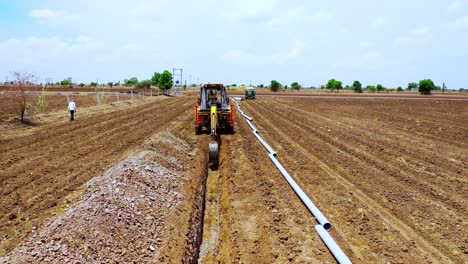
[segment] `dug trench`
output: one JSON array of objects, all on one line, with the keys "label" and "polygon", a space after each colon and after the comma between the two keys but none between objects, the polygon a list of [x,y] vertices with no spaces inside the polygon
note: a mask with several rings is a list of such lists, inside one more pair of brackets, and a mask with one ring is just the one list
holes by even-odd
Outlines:
[{"label": "dug trench", "polygon": [[201,234],[203,223],[204,196],[207,171],[207,143],[207,136],[195,136],[192,132],[192,117],[189,109],[167,124],[165,129],[153,135],[123,160],[110,168],[103,174],[93,178],[84,184],[75,203],[67,205],[65,209],[43,226],[35,230],[33,235],[0,259],[0,263],[38,263],[51,261],[66,263],[77,261],[84,263],[119,261],[117,262],[174,263],[196,263],[201,242]]},{"label": "dug trench", "polygon": [[[19,244],[8,251],[6,256],[0,258],[0,263],[81,262],[106,262],[203,263],[281,263],[293,261],[308,263],[312,262],[333,263],[333,258],[314,231],[315,222],[271,162],[265,151],[252,135],[248,126],[237,112],[237,132],[233,135],[222,135],[219,171],[209,171],[207,165],[208,135],[195,135],[193,128],[193,117],[190,99],[172,99],[142,111],[162,113],[164,109],[182,103],[184,108],[166,117],[158,113],[159,126],[152,126],[148,115],[141,117],[142,126],[137,130],[139,138],[151,137],[143,141],[133,141],[138,146],[100,175],[92,176],[62,197],[57,196],[58,206],[52,211],[46,208],[42,214],[42,224],[33,228],[20,222],[22,215],[4,227],[13,232],[9,237]],[[87,167],[97,165],[84,154],[76,179],[82,179]],[[136,124],[141,108],[130,118],[122,118],[115,113],[117,123]],[[91,132],[100,122],[90,122],[89,129],[85,123],[80,126],[81,131]],[[12,225],[28,231],[29,235],[14,236]],[[36,149],[48,146],[47,138],[41,137],[42,142],[36,143]],[[129,126],[113,132],[122,135],[129,133]],[[55,177],[60,178],[67,174],[66,170],[53,172]],[[59,126],[68,136],[74,133]],[[45,208],[39,203],[33,209]],[[86,146],[75,143],[81,148],[87,150]],[[55,157],[51,153],[49,157],[52,161]],[[58,144],[56,150],[62,150]]]}]

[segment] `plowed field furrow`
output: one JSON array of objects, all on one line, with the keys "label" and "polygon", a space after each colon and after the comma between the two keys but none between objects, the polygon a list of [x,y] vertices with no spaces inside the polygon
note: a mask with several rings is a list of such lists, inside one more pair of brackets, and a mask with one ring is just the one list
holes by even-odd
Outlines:
[{"label": "plowed field furrow", "polygon": [[[399,180],[405,181],[418,190],[423,190],[434,198],[443,202],[457,211],[466,208],[458,202],[463,201],[468,197],[468,186],[461,184],[453,184],[454,181],[458,181],[460,177],[450,177],[450,175],[455,175],[459,176],[457,172],[461,167],[456,168],[452,171],[445,170],[442,174],[442,170],[433,165],[428,164],[427,157],[422,157],[419,159],[421,164],[426,164],[427,167],[422,169],[417,167],[411,168],[400,161],[402,152],[410,151],[406,159],[418,160],[421,149],[411,151],[412,147],[396,149],[394,145],[390,150],[384,150],[393,144],[387,140],[388,136],[377,133],[378,136],[370,137],[365,136],[366,130],[360,130],[355,127],[349,128],[342,123],[326,119],[311,113],[301,113],[304,115],[277,113],[284,118],[289,117],[297,128],[302,133],[311,133],[336,147],[336,151],[343,151],[349,154],[354,161],[365,160],[372,163],[377,170],[376,172],[383,171]],[[428,166],[440,171],[438,175],[426,171]],[[323,126],[328,127],[333,126],[337,128],[332,131],[324,132]],[[322,121],[307,120],[302,116],[311,116]],[[266,104],[259,104],[271,111],[275,111]],[[346,142],[342,141],[343,135],[346,135]],[[447,195],[455,190],[455,194]],[[380,159],[374,159],[377,155]],[[373,140],[364,140],[371,138]],[[353,143],[353,147],[349,146]],[[439,180],[443,177],[444,180]]]},{"label": "plowed field furrow", "polygon": [[[366,106],[366,111],[362,112],[358,112],[363,119],[380,119],[384,116],[392,119],[399,120],[403,118],[410,124],[416,124],[419,122],[423,122],[440,125],[454,126],[462,129],[467,117],[463,115],[461,111],[467,111],[467,101],[433,100],[408,101],[395,99],[396,100],[382,100],[376,99],[372,100],[350,99],[342,99],[341,108],[349,111],[342,111],[341,114],[355,114],[354,109],[362,109],[362,106]],[[324,110],[319,112],[326,114],[332,113],[336,110],[326,105],[326,102],[333,102],[333,100],[317,97],[316,99],[325,103],[313,104]],[[307,103],[308,99],[294,101],[300,106],[311,105]],[[399,105],[396,108],[394,103],[387,104],[392,101]],[[434,109],[444,109],[440,111]]]},{"label": "plowed field furrow", "polygon": [[[320,119],[321,126],[329,125],[338,126],[342,129],[353,130],[354,134],[359,135],[362,139],[383,140],[382,144],[388,148],[399,148],[398,152],[405,154],[407,151],[412,160],[421,151],[417,149],[410,143],[419,139],[417,135],[400,130],[396,134],[393,128],[387,124],[390,122],[377,122],[370,120],[364,120],[364,118],[356,119],[356,114],[351,115],[350,113],[356,113],[363,110],[355,107],[350,110],[340,112],[340,122],[336,122],[336,117],[327,112],[319,111],[312,106],[301,102],[295,110],[297,112]],[[456,161],[452,159],[454,149],[457,153],[467,149],[459,145],[456,139],[448,137],[447,140],[450,140],[450,144],[436,140],[426,140],[427,144],[423,147],[430,151],[436,152],[441,150],[450,155],[437,157],[431,156],[426,156],[423,162],[429,162],[428,166],[436,167],[443,170],[449,168],[451,172],[457,172],[461,165],[468,166],[468,164],[462,164],[463,161]],[[458,130],[457,134],[468,134],[468,129],[466,126]],[[285,104],[284,101],[275,100],[275,104]],[[466,122],[468,124],[468,116]],[[456,179],[460,179],[458,176]]]},{"label": "plowed field furrow", "polygon": [[[399,259],[402,251],[407,251],[410,247],[413,257],[408,259],[431,259],[435,262],[442,257],[432,258],[423,245],[417,254],[411,241],[417,241],[421,244],[428,245],[425,241],[417,236],[412,235],[411,229],[392,215],[377,202],[370,198],[363,192],[356,188],[355,184],[340,176],[340,171],[331,168],[328,163],[322,162],[323,156],[315,156],[309,153],[319,153],[315,151],[309,151],[302,147],[304,142],[298,143],[302,138],[297,137],[292,138],[288,134],[293,129],[285,127],[287,131],[283,131],[267,119],[268,113],[261,113],[260,107],[251,108],[244,104],[249,113],[255,112],[257,128],[262,129],[262,136],[270,142],[282,147],[278,149],[280,160],[288,162],[283,163],[288,170],[293,173],[298,183],[331,221],[338,236],[333,235],[339,241],[346,241],[352,249],[351,254],[356,255],[353,259],[368,263],[378,262],[383,259],[387,259],[392,262]],[[394,242],[399,240],[399,244]]]},{"label": "plowed field furrow", "polygon": [[[14,172],[17,168],[26,168],[33,164],[37,164],[38,160],[48,157],[52,158],[61,153],[67,153],[67,150],[73,149],[72,155],[67,155],[68,159],[64,158],[61,162],[66,164],[75,160],[81,156],[85,156],[93,152],[97,148],[102,147],[105,142],[114,142],[114,144],[119,144],[126,139],[122,138],[122,134],[130,130],[136,126],[143,127],[149,125],[150,119],[147,118],[143,119],[134,118],[128,122],[122,122],[123,119],[117,117],[105,122],[99,123],[93,126],[95,130],[99,130],[103,132],[94,136],[88,136],[81,141],[79,145],[80,149],[75,149],[78,147],[66,143],[71,133],[76,133],[83,134],[84,130],[73,130],[73,127],[68,127],[69,131],[60,136],[55,137],[57,142],[63,142],[63,144],[50,146],[48,143],[38,144],[31,144],[29,153],[32,158],[30,159],[22,159],[13,163],[10,162],[11,166],[10,167],[6,166],[2,174],[6,175],[5,179],[0,179],[0,184],[5,180],[11,180],[14,175],[9,175],[10,170]],[[159,110],[164,107],[171,107],[171,105],[165,105],[149,107],[137,115],[144,117],[150,115],[154,112]],[[16,153],[21,153],[21,151],[11,151],[8,156],[14,158]],[[110,125],[110,122],[121,123],[121,125],[115,126]],[[185,108],[183,107],[178,107],[177,110]],[[191,103],[187,102],[185,106]],[[131,115],[135,113],[127,113]],[[79,157],[77,153],[80,153]]]},{"label": "plowed field furrow", "polygon": [[[402,125],[398,128],[405,131],[410,135],[428,138],[437,142],[441,141],[459,148],[461,143],[465,147],[468,143],[462,139],[468,135],[467,127],[464,124],[468,123],[468,118],[461,113],[468,112],[468,107],[466,102],[441,102],[444,104],[440,108],[447,112],[454,111],[449,116],[433,115],[429,114],[436,112],[433,108],[414,108],[408,109],[403,106],[393,107],[387,107],[378,103],[366,101],[366,102],[351,100],[356,102],[349,104],[347,100],[343,105],[339,116],[355,117],[358,112],[360,120],[369,120],[372,122],[378,121],[384,127],[396,122]],[[334,118],[334,109],[325,108],[320,111],[314,111],[330,118]],[[295,101],[299,110],[304,106],[310,109],[311,106],[302,100]],[[444,109],[452,105],[458,107],[458,109]],[[428,102],[415,102],[419,106],[423,105]],[[361,112],[363,104],[367,106],[365,111]],[[459,143],[453,144],[455,139],[459,139]],[[375,108],[379,108],[376,112]],[[399,100],[398,103],[403,103]]]},{"label": "plowed field furrow", "polygon": [[[77,133],[81,134],[88,129],[89,122],[82,122],[84,118],[77,115],[78,120],[73,125],[73,127],[68,126],[64,126],[62,122],[57,124],[50,124],[45,133],[40,134],[36,133],[34,138],[32,138],[28,135],[12,139],[8,139],[0,141],[0,151],[4,152],[13,150],[19,152],[24,148],[35,146],[44,146],[52,138],[61,139],[65,139],[68,137],[68,133]],[[145,113],[149,113],[160,108],[164,109],[164,107],[169,108],[177,105],[177,102],[172,100],[161,100],[159,105],[150,105],[144,104],[148,107],[139,106],[125,110],[130,116],[138,113],[144,109]],[[121,116],[118,112],[103,113],[98,123],[92,124],[94,127],[102,129],[119,120],[125,120],[126,116]]]},{"label": "plowed field furrow", "polygon": [[[40,128],[32,135],[15,138],[2,142],[2,149],[8,151],[2,152],[2,160],[9,159],[15,161],[0,169],[0,178],[2,182],[2,192],[3,196],[0,202],[0,233],[4,234],[0,254],[8,251],[20,241],[31,234],[31,227],[41,225],[50,214],[52,209],[67,195],[76,189],[89,179],[101,173],[111,164],[120,160],[127,152],[140,145],[152,134],[163,129],[172,121],[183,113],[190,114],[190,109],[194,102],[188,98],[169,98],[164,100],[156,101],[126,110],[80,119],[71,124],[68,122]],[[21,146],[21,151],[8,145]]]},{"label": "plowed field furrow", "polygon": [[[355,142],[357,132],[352,128],[346,129],[340,122],[339,112],[343,110],[340,103],[334,102],[336,121],[337,125],[316,117],[318,112],[308,116],[303,113],[285,112],[286,104],[295,106],[294,101],[273,102],[266,100],[258,100],[244,105],[251,116],[255,118],[257,127],[269,131],[264,137],[273,142],[279,153],[280,160],[285,161],[287,167],[298,173],[299,182],[306,185],[309,193],[322,192],[324,197],[336,197],[336,201],[332,200],[325,201],[332,204],[335,210],[330,211],[333,215],[340,214],[342,219],[337,219],[346,227],[339,235],[358,243],[352,243],[357,256],[362,251],[358,238],[365,242],[360,244],[370,247],[370,252],[380,255],[379,260],[386,259],[391,255],[393,260],[410,260],[405,252],[411,251],[415,259],[432,259],[432,261],[453,261],[460,260],[460,254],[463,250],[466,237],[460,236],[467,227],[466,220],[466,202],[459,196],[451,201],[455,208],[444,206],[444,198],[424,194],[420,187],[427,188],[422,176],[419,180],[422,185],[413,187],[412,174],[406,171],[402,174],[395,163],[389,165],[380,160],[378,145],[368,145],[368,152],[363,155],[362,146],[363,142]],[[321,183],[321,179],[329,181],[330,176],[348,190],[343,193],[337,189]],[[356,224],[369,230],[364,234],[371,237],[363,237],[350,228]],[[348,218],[344,212],[355,212],[359,206],[366,207],[360,210],[362,217]],[[316,125],[329,126],[337,133],[320,132]],[[399,245],[392,244],[393,239],[405,241]],[[351,200],[356,195],[362,204],[357,204]],[[353,194],[349,200],[342,198],[350,196],[348,192]],[[286,151],[287,156],[281,155],[281,150]],[[453,196],[450,192],[446,188],[446,195]],[[316,177],[310,173],[316,173],[322,177]],[[382,236],[390,231],[389,237]],[[424,144],[423,140],[415,144]],[[315,186],[320,184],[320,190]],[[421,254],[414,254],[417,250]],[[382,250],[380,245],[387,249]],[[394,174],[390,178],[388,174]],[[440,190],[440,186],[435,187]],[[365,255],[360,256],[365,259]]]},{"label": "plowed field furrow", "polygon": [[[463,203],[464,199],[456,201],[454,196],[455,207],[448,208],[441,204],[442,201],[434,201],[434,199],[438,200],[439,196],[429,197],[424,192],[420,192],[415,184],[411,179],[411,175],[402,176],[395,172],[397,174],[392,174],[388,168],[384,167],[386,164],[382,164],[376,168],[368,166],[367,170],[374,172],[365,180],[379,182],[381,186],[388,186],[389,182],[397,192],[385,192],[385,189],[378,192],[372,187],[358,183],[357,186],[361,186],[362,189],[371,194],[374,200],[378,200],[382,199],[381,194],[385,194],[384,198],[393,201],[399,199],[409,202],[404,207],[402,206],[395,209],[394,214],[399,216],[400,219],[404,219],[407,224],[413,228],[425,233],[427,238],[433,234],[433,230],[427,230],[426,227],[429,223],[427,223],[423,226],[412,225],[415,217],[425,222],[427,218],[432,219],[437,219],[437,223],[444,223],[448,221],[462,222],[463,209],[467,208],[459,203]],[[338,159],[332,156],[328,158],[332,161],[339,160],[341,163],[350,164],[363,163],[360,165],[366,169],[367,165],[361,161],[376,163],[372,156],[361,156],[354,154],[349,155],[350,161],[342,157]],[[352,148],[343,144],[328,144],[325,146],[333,150],[328,153],[335,153]],[[449,237],[452,240],[461,242],[460,238],[454,232],[441,229],[438,231],[443,234],[445,238]],[[286,127],[292,128],[300,134],[306,134],[306,130],[302,131],[300,126],[288,121],[290,125]],[[421,210],[421,204],[424,208],[429,207],[438,207],[439,210],[429,213],[425,211]],[[348,175],[347,167],[332,166],[337,170],[340,170],[343,175]],[[399,176],[395,180],[391,180],[385,176],[389,174]],[[458,226],[453,228],[461,233],[463,230],[464,226]],[[308,144],[302,141],[301,144]],[[385,173],[380,172],[385,169]],[[457,212],[459,208],[461,212]],[[413,201],[418,203],[411,203]]]},{"label": "plowed field furrow", "polygon": [[228,158],[222,160],[221,173],[222,180],[221,213],[222,224],[219,236],[220,242],[218,256],[205,263],[215,263],[219,261],[223,263],[235,262],[246,263],[284,263],[290,261],[295,261],[301,263],[333,263],[333,258],[314,231],[315,221],[271,162],[266,152],[252,134],[250,129],[238,113],[237,118],[237,133],[233,136],[223,136],[223,148],[228,148]]}]

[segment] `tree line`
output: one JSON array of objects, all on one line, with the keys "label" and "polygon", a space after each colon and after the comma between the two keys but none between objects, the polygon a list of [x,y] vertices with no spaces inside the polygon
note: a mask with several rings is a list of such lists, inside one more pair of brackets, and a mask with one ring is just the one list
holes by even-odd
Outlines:
[{"label": "tree line", "polygon": [[[372,92],[377,92],[388,91],[388,89],[381,84],[373,85],[367,85],[365,88],[357,79],[350,87],[349,85],[343,86],[342,81],[331,79],[325,84],[319,88],[330,90],[331,92],[343,90],[352,90],[357,93],[361,93],[365,90]],[[419,81],[419,83],[409,83],[406,89],[410,91],[416,88],[420,94],[431,94],[431,91],[436,90],[440,90],[444,91],[444,87],[436,86],[431,79],[426,79]],[[291,83],[290,87],[286,85],[284,86],[276,80],[271,80],[270,84],[267,88],[274,92],[290,88],[294,90],[299,90],[303,87],[296,82]],[[403,87],[399,87],[396,89],[399,93],[403,91]],[[265,85],[261,84],[256,87],[260,88],[264,88]],[[464,91],[464,89],[460,89],[460,91]],[[230,86],[236,86],[234,84]]]},{"label": "tree line", "polygon": [[[139,80],[137,77],[132,77],[128,79],[124,79],[122,83],[120,81],[116,82],[109,82],[100,84],[97,82],[91,82],[88,84],[83,83],[75,84],[81,87],[87,86],[92,87],[105,86],[114,87],[119,86],[132,87],[140,89],[144,88],[148,89],[152,87],[157,87],[164,91],[171,89],[173,85],[173,78],[172,73],[165,69],[162,73],[156,72],[151,77],[150,79]],[[46,84],[49,85],[54,85],[70,87],[70,89],[74,85],[71,77],[70,77],[54,84]]]}]

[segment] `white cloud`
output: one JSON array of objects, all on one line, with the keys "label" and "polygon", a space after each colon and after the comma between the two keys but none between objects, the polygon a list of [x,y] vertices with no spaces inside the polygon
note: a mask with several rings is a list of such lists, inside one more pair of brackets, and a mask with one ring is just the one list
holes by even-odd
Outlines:
[{"label": "white cloud", "polygon": [[277,9],[278,1],[276,0],[271,1],[269,0],[259,0],[255,1],[245,0],[241,0],[234,3],[234,4],[229,11],[224,13],[223,16],[233,21],[239,22],[250,23],[259,23],[269,21],[274,14]]},{"label": "white cloud", "polygon": [[385,18],[381,17],[377,17],[379,18],[375,18],[372,22],[372,26],[373,28],[377,28],[384,24],[386,22]]},{"label": "white cloud", "polygon": [[64,21],[68,21],[77,19],[77,16],[69,13],[65,11],[56,11],[49,9],[34,9],[29,12],[29,16],[37,20],[38,23],[43,24],[53,24],[60,23]]},{"label": "white cloud", "polygon": [[411,30],[410,29],[408,34],[401,36],[396,37],[393,41],[395,45],[399,46],[408,45],[421,45],[426,43],[431,40],[433,36],[429,28],[425,26],[424,27],[416,28]]},{"label": "white cloud", "polygon": [[458,29],[463,29],[468,28],[468,16],[463,16],[449,23],[449,28],[457,30]]},{"label": "white cloud", "polygon": [[301,7],[292,8],[284,11],[280,15],[272,17],[267,23],[268,25],[273,27],[277,26],[299,24],[309,24],[320,23],[328,21],[332,19],[332,13],[322,10],[316,12],[311,14],[308,14],[305,8]]},{"label": "white cloud", "polygon": [[451,2],[448,7],[448,11],[456,11],[460,10],[463,6],[464,5],[463,1],[459,0],[458,0]]},{"label": "white cloud", "polygon": [[420,27],[422,28],[417,28],[410,31],[410,33],[417,35],[425,35],[429,34],[429,28],[427,27]]},{"label": "white cloud", "polygon": [[361,41],[359,44],[360,47],[365,48],[369,48],[374,46],[374,43],[373,42],[365,41]]},{"label": "white cloud", "polygon": [[308,45],[307,43],[299,40],[296,40],[291,43],[291,46],[289,50],[267,55],[259,55],[252,53],[247,52],[238,50],[232,50],[227,52],[221,56],[222,59],[236,62],[256,64],[272,64],[270,63],[280,64],[288,62],[298,57],[305,49]]}]

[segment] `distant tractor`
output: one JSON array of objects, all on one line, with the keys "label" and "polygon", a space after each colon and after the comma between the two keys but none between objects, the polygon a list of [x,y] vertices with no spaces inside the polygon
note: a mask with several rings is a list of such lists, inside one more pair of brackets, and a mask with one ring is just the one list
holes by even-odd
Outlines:
[{"label": "distant tractor", "polygon": [[256,97],[256,89],[253,87],[246,87],[245,90],[245,99],[255,99]]},{"label": "distant tractor", "polygon": [[211,136],[211,140],[209,143],[209,163],[212,168],[217,168],[219,164],[219,146],[220,140],[219,135],[222,133],[227,133],[231,134],[234,133],[234,106],[230,104],[230,100],[227,95],[226,89],[223,84],[203,84],[200,89],[200,93],[197,104],[195,106],[195,133],[200,134],[208,132]]}]

